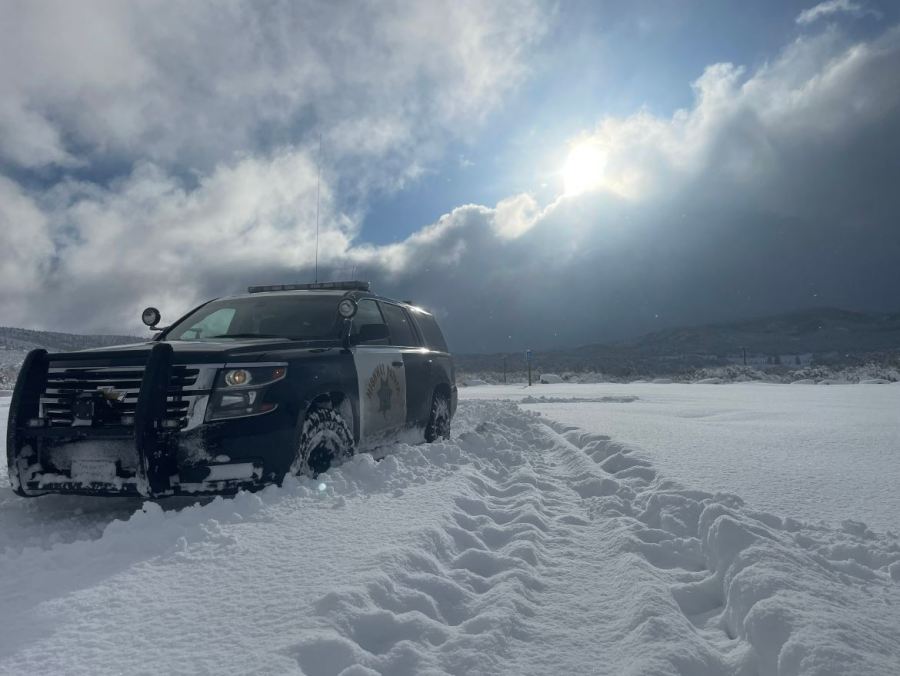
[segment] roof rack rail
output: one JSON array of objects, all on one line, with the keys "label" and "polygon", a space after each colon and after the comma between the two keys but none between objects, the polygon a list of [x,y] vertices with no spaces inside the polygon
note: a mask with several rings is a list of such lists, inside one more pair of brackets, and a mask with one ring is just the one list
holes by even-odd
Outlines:
[{"label": "roof rack rail", "polygon": [[370,283],[362,281],[338,281],[336,282],[327,282],[313,283],[252,286],[248,287],[248,293],[255,293],[279,291],[308,290],[325,290],[370,291]]}]

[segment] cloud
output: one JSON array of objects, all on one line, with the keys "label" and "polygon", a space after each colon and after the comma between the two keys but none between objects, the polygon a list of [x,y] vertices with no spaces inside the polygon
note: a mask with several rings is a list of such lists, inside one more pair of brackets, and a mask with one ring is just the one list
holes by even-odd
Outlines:
[{"label": "cloud", "polygon": [[540,212],[537,202],[530,195],[522,194],[501,200],[495,207],[493,221],[494,229],[499,236],[507,238],[516,238],[528,231],[537,222]]},{"label": "cloud", "polygon": [[4,320],[9,323],[29,317],[30,313],[18,300],[23,297],[34,298],[36,290],[42,286],[44,276],[53,262],[55,253],[53,244],[48,232],[47,218],[40,208],[14,182],[0,176],[0,266],[0,279],[4,280],[0,288],[0,305],[4,310]]},{"label": "cloud", "polygon": [[[134,162],[149,161],[167,170],[207,172],[241,153],[267,151],[324,134],[325,159],[343,171],[356,166],[353,178],[398,183],[414,167],[438,153],[444,137],[478,124],[524,76],[523,53],[543,32],[542,12],[531,1],[428,3],[387,2],[323,3],[306,0],[260,3],[169,2],[146,0],[130,3],[97,0],[89,2],[4,3],[0,14],[0,160],[15,169],[45,170],[83,166],[82,175],[94,178],[93,171],[126,173]],[[368,164],[379,170],[359,171]]]},{"label": "cloud", "polygon": [[[255,144],[264,120],[319,114],[327,100],[340,133],[326,144],[334,154],[323,171],[320,262],[324,270],[355,268],[385,293],[416,300],[440,314],[454,350],[462,351],[551,346],[615,338],[669,324],[720,319],[814,304],[896,309],[900,233],[893,227],[900,205],[895,148],[900,144],[900,27],[865,41],[852,41],[836,29],[792,41],[775,59],[751,71],[733,64],[712,64],[693,82],[694,103],[667,116],[640,109],[631,115],[603,117],[578,139],[604,149],[603,178],[591,189],[541,205],[530,194],[512,195],[495,205],[462,205],[400,242],[382,246],[360,243],[355,208],[339,199],[349,181],[367,191],[375,181],[402,182],[415,173],[421,145],[439,152],[445,138],[477,122],[527,66],[514,42],[483,27],[437,40],[442,28],[504,18],[434,19],[400,12],[379,28],[408,36],[396,47],[408,69],[376,54],[371,59],[388,70],[367,105],[373,74],[363,55],[335,55],[330,78],[308,75],[331,61],[311,47],[309,66],[301,59],[288,70],[273,55],[236,58],[237,72],[215,82],[218,91],[234,79],[236,91],[256,93],[252,101],[227,101],[213,119],[197,121],[203,105],[166,98],[176,115],[136,113],[137,135],[83,137],[72,120],[35,106],[63,141],[58,150],[94,169],[124,152],[128,168],[101,182],[75,168],[48,185],[0,180],[0,247],[13,253],[0,263],[0,305],[5,323],[81,330],[139,330],[138,311],[146,304],[158,305],[169,318],[208,297],[238,291],[249,284],[308,279],[314,257],[315,141],[309,138]],[[318,84],[317,95],[286,92],[307,103],[296,108],[272,104],[285,78]],[[138,56],[123,61],[128,71],[159,68],[143,46]],[[371,156],[386,178],[351,169]],[[340,45],[365,26],[345,17],[347,23]],[[186,64],[186,72],[217,72],[216,64]],[[212,36],[211,61],[222,61],[219,41]],[[159,124],[167,129],[159,149],[151,141]],[[56,172],[66,159],[50,160]],[[179,75],[180,88],[193,78]],[[263,30],[248,20],[247,31]]]},{"label": "cloud", "polygon": [[801,12],[796,18],[796,23],[803,25],[807,25],[813,23],[818,20],[839,14],[848,14],[854,17],[860,17],[868,14],[876,18],[880,18],[881,14],[875,10],[866,8],[861,2],[857,2],[853,0],[827,0],[816,5]]}]

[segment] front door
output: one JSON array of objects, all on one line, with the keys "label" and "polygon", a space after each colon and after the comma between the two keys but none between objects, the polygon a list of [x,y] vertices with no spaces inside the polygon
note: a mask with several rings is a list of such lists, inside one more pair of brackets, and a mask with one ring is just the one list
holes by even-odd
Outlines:
[{"label": "front door", "polygon": [[[360,419],[360,448],[372,447],[387,440],[405,426],[407,416],[406,407],[406,377],[401,349],[388,344],[388,339],[374,342],[358,344],[352,348],[358,379]],[[384,320],[375,301],[362,298],[353,321],[352,333],[358,333],[359,327],[366,324],[383,324]]]}]

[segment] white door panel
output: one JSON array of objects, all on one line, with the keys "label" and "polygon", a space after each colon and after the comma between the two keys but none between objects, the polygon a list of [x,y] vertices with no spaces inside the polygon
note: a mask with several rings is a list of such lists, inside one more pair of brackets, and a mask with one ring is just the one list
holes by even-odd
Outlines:
[{"label": "white door panel", "polygon": [[406,425],[406,376],[401,353],[398,348],[386,346],[359,346],[352,349],[358,377],[360,416],[360,446],[375,443]]}]

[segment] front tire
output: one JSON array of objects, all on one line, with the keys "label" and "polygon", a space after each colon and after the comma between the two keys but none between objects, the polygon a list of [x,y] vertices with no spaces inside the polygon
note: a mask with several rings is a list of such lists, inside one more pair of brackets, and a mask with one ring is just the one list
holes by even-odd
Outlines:
[{"label": "front tire", "polygon": [[349,426],[341,414],[332,407],[318,406],[308,411],[300,431],[298,439],[296,456],[290,470],[292,475],[315,477],[333,467],[337,466],[350,459],[355,453],[353,436]]},{"label": "front tire", "polygon": [[431,411],[428,423],[425,430],[425,438],[426,442],[431,443],[440,438],[448,439],[450,436],[450,398],[444,393],[438,391],[434,393]]}]

